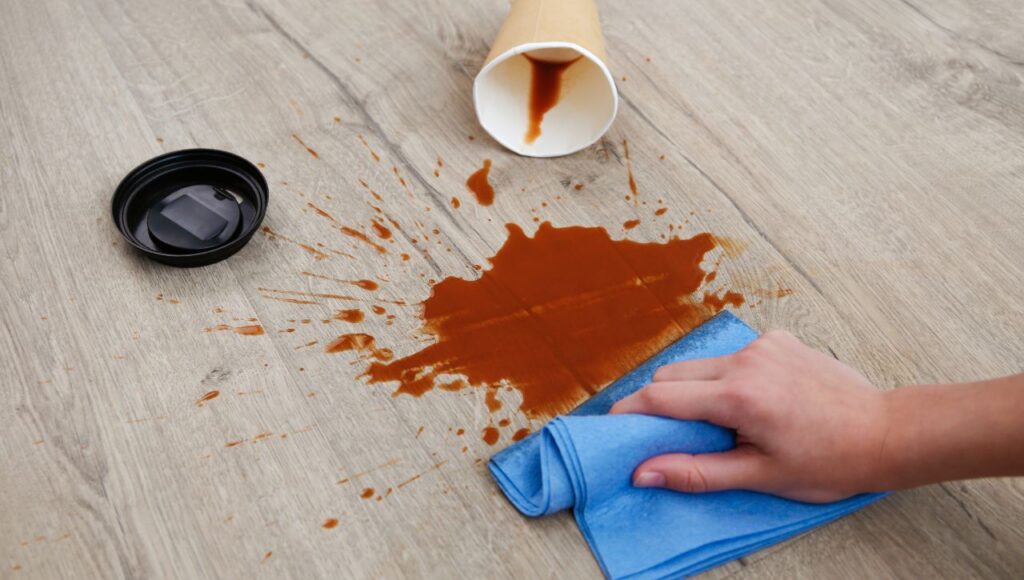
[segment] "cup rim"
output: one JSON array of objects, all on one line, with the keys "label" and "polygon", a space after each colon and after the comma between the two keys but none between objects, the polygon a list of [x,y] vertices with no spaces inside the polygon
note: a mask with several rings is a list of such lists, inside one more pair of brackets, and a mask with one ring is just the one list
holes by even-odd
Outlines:
[{"label": "cup rim", "polygon": [[[619,104],[619,97],[616,85],[610,71],[605,63],[591,51],[576,43],[561,41],[546,41],[542,42],[530,42],[516,45],[492,59],[479,71],[474,80],[474,106],[479,124],[489,136],[503,146],[517,154],[528,157],[547,158],[569,155],[585,149],[598,141],[609,129],[617,115]],[[541,153],[524,151],[518,142],[514,143],[509,143],[495,135],[480,116],[480,79],[501,63],[517,55],[541,49],[564,48],[576,51],[583,57],[597,65],[603,74],[611,89],[612,99],[612,109],[605,123],[593,139],[578,147],[561,152]]]}]

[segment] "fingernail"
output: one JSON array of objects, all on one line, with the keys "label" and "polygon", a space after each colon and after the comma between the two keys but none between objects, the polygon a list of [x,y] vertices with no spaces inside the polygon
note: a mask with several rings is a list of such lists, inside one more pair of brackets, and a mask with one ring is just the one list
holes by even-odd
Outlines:
[{"label": "fingernail", "polygon": [[656,472],[645,472],[637,475],[634,480],[634,486],[639,487],[664,487],[666,480],[663,474]]}]

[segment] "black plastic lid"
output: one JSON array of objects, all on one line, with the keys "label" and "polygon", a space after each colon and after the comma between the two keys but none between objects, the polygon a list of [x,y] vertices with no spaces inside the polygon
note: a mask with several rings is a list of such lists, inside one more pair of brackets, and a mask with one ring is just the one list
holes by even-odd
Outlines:
[{"label": "black plastic lid", "polygon": [[241,249],[251,238],[263,221],[269,200],[268,184],[260,171],[250,162],[232,153],[208,149],[192,149],[172,152],[150,159],[130,172],[116,188],[112,201],[112,211],[115,224],[126,240],[150,258],[176,267],[193,267],[211,264],[225,259]]}]

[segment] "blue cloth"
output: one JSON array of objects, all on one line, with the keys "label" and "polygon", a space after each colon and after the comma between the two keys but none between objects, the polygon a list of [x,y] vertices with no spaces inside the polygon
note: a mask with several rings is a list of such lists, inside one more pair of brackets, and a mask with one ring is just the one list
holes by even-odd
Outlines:
[{"label": "blue cloth", "polygon": [[671,362],[731,354],[752,341],[758,335],[734,315],[723,312],[581,405],[574,413],[554,419],[539,432],[495,455],[489,464],[491,473],[512,504],[526,516],[541,516],[572,508],[580,529],[605,575],[611,578],[670,578],[694,574],[779,542],[850,513],[878,499],[883,494],[866,494],[829,504],[808,504],[748,491],[685,494],[666,490],[634,488],[630,480],[633,471],[644,459],[671,452],[698,453],[726,451],[734,446],[734,432],[705,422],[684,421],[637,415],[606,415],[612,404],[649,383],[655,369]]}]

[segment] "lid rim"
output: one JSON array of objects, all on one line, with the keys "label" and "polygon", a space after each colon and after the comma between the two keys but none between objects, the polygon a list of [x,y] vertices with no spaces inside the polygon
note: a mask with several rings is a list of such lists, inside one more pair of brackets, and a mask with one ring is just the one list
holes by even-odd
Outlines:
[{"label": "lid rim", "polygon": [[[135,167],[120,182],[115,189],[111,201],[111,211],[115,226],[127,243],[148,257],[160,263],[178,267],[196,267],[212,264],[223,260],[240,251],[251,239],[262,223],[269,205],[269,188],[265,177],[253,163],[233,153],[215,149],[196,148],[171,151],[152,158]],[[128,221],[128,214],[133,202],[155,179],[178,172],[204,168],[226,170],[245,182],[247,191],[239,191],[252,205],[254,211],[250,223],[242,222],[238,235],[222,245],[196,252],[172,253],[144,245],[135,235]]]}]

